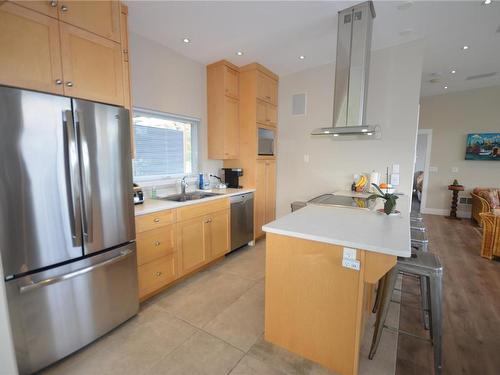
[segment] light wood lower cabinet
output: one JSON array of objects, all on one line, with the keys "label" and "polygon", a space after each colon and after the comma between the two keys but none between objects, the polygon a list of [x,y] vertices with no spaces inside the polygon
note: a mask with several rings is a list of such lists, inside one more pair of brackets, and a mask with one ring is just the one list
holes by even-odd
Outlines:
[{"label": "light wood lower cabinet", "polygon": [[139,297],[142,301],[161,290],[169,284],[181,277],[195,271],[214,260],[221,257],[230,250],[230,218],[229,199],[219,199],[203,203],[193,204],[174,210],[166,210],[136,217],[137,247],[137,256],[139,283]]},{"label": "light wood lower cabinet", "polygon": [[122,55],[120,44],[70,25],[60,23],[63,66],[63,71],[65,82],[65,94],[69,96],[92,100],[119,105],[123,105],[124,100]]},{"label": "light wood lower cabinet", "polygon": [[139,266],[138,271],[139,298],[142,299],[174,281],[178,276],[176,261],[177,253],[173,253],[153,261]]},{"label": "light wood lower cabinet", "polygon": [[63,94],[63,80],[60,49],[59,24],[57,20],[26,8],[7,2],[0,4],[0,84],[59,94]]},{"label": "light wood lower cabinet", "polygon": [[274,220],[275,219],[276,199],[276,160],[257,160],[256,175],[256,187],[254,209],[255,214],[254,215],[255,237],[257,238],[263,235],[262,226]]}]

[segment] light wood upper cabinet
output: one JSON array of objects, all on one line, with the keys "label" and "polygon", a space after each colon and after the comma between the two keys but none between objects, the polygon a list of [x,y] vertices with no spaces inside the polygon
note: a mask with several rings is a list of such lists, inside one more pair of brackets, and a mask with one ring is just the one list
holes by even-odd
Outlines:
[{"label": "light wood upper cabinet", "polygon": [[258,98],[264,101],[272,104],[277,105],[278,86],[277,81],[265,74],[259,71],[257,74],[257,98]]},{"label": "light wood upper cabinet", "polygon": [[67,24],[61,23],[61,43],[65,86],[64,90],[66,95],[113,104],[124,105],[122,56],[120,44]]},{"label": "light wood upper cabinet", "polygon": [[258,99],[256,103],[256,114],[257,122],[265,125],[272,126],[277,126],[277,107],[272,104],[266,102]]},{"label": "light wood upper cabinet", "polygon": [[254,214],[255,238],[259,237],[263,235],[262,226],[274,220],[275,219],[276,195],[276,160],[257,160],[256,173],[256,187],[254,209]]},{"label": "light wood upper cabinet", "polygon": [[208,253],[209,243],[208,229],[209,223],[207,218],[202,216],[184,221],[178,224],[178,234],[179,266],[181,274],[186,274],[198,268],[206,262],[209,255]]},{"label": "light wood upper cabinet", "polygon": [[31,9],[44,14],[51,17],[56,18],[58,17],[58,1],[54,0],[47,0],[29,1],[25,1],[21,0],[19,1],[15,1],[15,3],[27,8]]},{"label": "light wood upper cabinet", "polygon": [[225,211],[220,211],[211,215],[209,219],[210,227],[210,258],[214,259],[221,256],[225,254],[229,251],[230,245],[230,227],[229,210],[223,210]]},{"label": "light wood upper cabinet", "polygon": [[61,61],[59,35],[59,24],[57,20],[20,6],[6,2],[0,5],[0,83],[7,85],[59,94],[63,94],[63,79]]},{"label": "light wood upper cabinet", "polygon": [[224,93],[228,96],[239,100],[239,72],[236,70],[224,65]]},{"label": "light wood upper cabinet", "polygon": [[59,20],[78,27],[96,34],[105,38],[120,42],[120,3],[117,1],[58,1]]},{"label": "light wood upper cabinet", "polygon": [[207,92],[208,114],[208,157],[211,159],[236,159],[239,155],[239,129],[240,125],[239,118],[239,73],[236,67],[226,61],[223,61],[207,66]]}]

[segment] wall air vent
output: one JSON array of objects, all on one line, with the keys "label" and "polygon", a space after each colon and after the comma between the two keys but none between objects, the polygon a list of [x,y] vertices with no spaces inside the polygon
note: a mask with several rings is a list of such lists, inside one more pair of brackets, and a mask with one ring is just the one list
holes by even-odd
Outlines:
[{"label": "wall air vent", "polygon": [[497,72],[492,72],[488,73],[482,74],[471,76],[466,77],[466,80],[471,80],[480,79],[484,78],[491,77],[497,74]]}]

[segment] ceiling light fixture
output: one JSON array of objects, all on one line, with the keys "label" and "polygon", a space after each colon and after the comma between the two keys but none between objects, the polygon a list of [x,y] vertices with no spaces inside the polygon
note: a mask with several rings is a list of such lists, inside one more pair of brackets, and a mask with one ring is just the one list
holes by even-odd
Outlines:
[{"label": "ceiling light fixture", "polygon": [[191,42],[192,41],[188,38],[184,38],[183,40],[184,44],[185,42],[186,44]]},{"label": "ceiling light fixture", "polygon": [[448,88],[448,86],[444,86],[444,89],[447,90]]},{"label": "ceiling light fixture", "polygon": [[237,51],[236,54],[238,56],[242,56],[244,53],[241,51]]},{"label": "ceiling light fixture", "polygon": [[490,5],[492,2],[492,0],[484,0],[483,3],[483,5]]},{"label": "ceiling light fixture", "polygon": [[462,48],[462,50],[468,50],[469,48],[469,46],[468,45],[464,45]]},{"label": "ceiling light fixture", "polygon": [[300,55],[298,58],[301,60],[304,60],[305,58],[305,56],[304,55]]},{"label": "ceiling light fixture", "polygon": [[451,74],[455,74],[456,72],[456,70],[451,70]]}]

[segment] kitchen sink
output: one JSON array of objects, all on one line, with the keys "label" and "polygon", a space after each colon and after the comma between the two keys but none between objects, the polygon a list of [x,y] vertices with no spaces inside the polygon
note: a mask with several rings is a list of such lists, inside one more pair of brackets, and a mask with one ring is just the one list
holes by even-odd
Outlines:
[{"label": "kitchen sink", "polygon": [[190,192],[190,193],[170,195],[159,199],[172,201],[181,202],[196,200],[202,199],[214,196],[220,195],[219,193],[203,192]]}]

